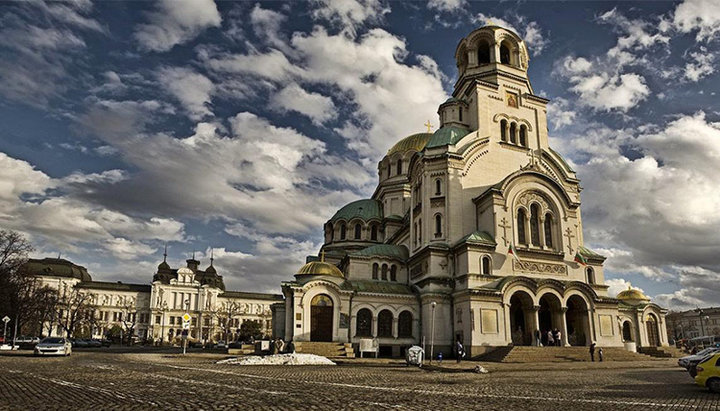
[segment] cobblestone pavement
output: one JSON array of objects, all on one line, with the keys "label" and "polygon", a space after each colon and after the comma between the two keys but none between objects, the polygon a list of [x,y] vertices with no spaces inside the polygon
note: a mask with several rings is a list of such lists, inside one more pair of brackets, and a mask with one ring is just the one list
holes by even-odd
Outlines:
[{"label": "cobblestone pavement", "polygon": [[404,366],[398,361],[348,361],[335,366],[250,366],[216,365],[215,361],[226,356],[202,354],[190,354],[184,357],[169,353],[123,353],[99,352],[77,352],[68,358],[38,358],[16,354],[0,356],[0,409],[146,409],[150,408],[195,410],[202,409],[456,409],[511,410],[565,409],[580,410],[660,410],[667,409],[690,410],[720,410],[720,397],[694,385],[691,378],[671,360],[626,363],[484,364],[490,374],[476,374],[469,371],[478,363],[444,364],[443,368],[430,370]]}]

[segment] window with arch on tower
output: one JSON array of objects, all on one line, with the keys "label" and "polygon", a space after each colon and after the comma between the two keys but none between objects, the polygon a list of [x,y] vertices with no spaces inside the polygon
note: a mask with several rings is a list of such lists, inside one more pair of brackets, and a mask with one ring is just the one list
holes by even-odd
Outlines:
[{"label": "window with arch on tower", "polygon": [[442,194],[442,182],[439,178],[435,180],[435,195],[438,196]]},{"label": "window with arch on tower", "polygon": [[510,142],[513,144],[517,144],[517,127],[515,122],[512,122],[510,125],[510,131],[509,129],[510,138]]},{"label": "window with arch on tower", "polygon": [[517,216],[516,221],[518,236],[518,243],[521,244],[527,245],[526,230],[526,213],[524,209],[520,208],[517,212]]},{"label": "window with arch on tower", "polygon": [[359,240],[361,239],[362,228],[361,224],[357,223],[356,223],[354,227],[354,239]]},{"label": "window with arch on tower", "polygon": [[490,64],[490,47],[489,41],[483,40],[479,42],[477,54],[478,62],[479,65]]},{"label": "window with arch on tower", "polygon": [[540,246],[540,235],[539,212],[539,208],[537,204],[532,204],[530,209],[531,211],[530,219],[530,223],[531,243],[536,246]]},{"label": "window with arch on tower", "polygon": [[587,283],[590,284],[596,284],[595,274],[593,268],[591,267],[587,267],[586,270]]},{"label": "window with arch on tower", "polygon": [[544,238],[546,247],[553,248],[553,219],[552,214],[546,212],[545,217],[543,224],[544,226]]},{"label": "window with arch on tower", "polygon": [[510,49],[507,44],[507,43],[503,42],[500,47],[500,63],[503,64],[511,64],[511,53]]},{"label": "window with arch on tower", "polygon": [[388,268],[387,264],[383,264],[381,268],[381,278],[383,281],[387,281],[388,279]]},{"label": "window with arch on tower", "polygon": [[460,122],[464,121],[463,120],[463,109],[462,107],[458,107],[459,119]]},{"label": "window with arch on tower", "polygon": [[508,125],[507,121],[503,119],[503,120],[500,121],[501,141],[507,142],[507,129]]},{"label": "window with arch on tower", "polygon": [[437,238],[442,236],[442,217],[440,214],[436,214],[438,215],[435,215],[435,237]]},{"label": "window with arch on tower", "polygon": [[378,239],[378,230],[377,225],[372,225],[371,230],[371,240],[373,241],[377,241]]},{"label": "window with arch on tower", "polygon": [[486,255],[481,258],[481,274],[485,275],[489,275],[492,274],[491,261],[490,257]]},{"label": "window with arch on tower", "polygon": [[402,173],[402,161],[400,158],[397,162],[397,167],[396,165],[397,170],[396,171],[397,175],[401,175]]},{"label": "window with arch on tower", "polygon": [[390,162],[388,162],[387,167],[387,178],[390,178],[391,176],[391,166]]},{"label": "window with arch on tower", "polygon": [[394,281],[393,282],[397,281],[397,266],[393,264],[390,268],[390,281]]},{"label": "window with arch on tower", "polygon": [[520,126],[519,139],[519,144],[524,147],[527,147],[527,126],[523,124],[523,125]]},{"label": "window with arch on tower", "polygon": [[345,240],[346,238],[346,226],[344,222],[340,227],[340,238],[341,240]]},{"label": "window with arch on tower", "polygon": [[372,267],[372,279],[374,280],[378,280],[378,275],[379,267],[378,263],[374,263]]}]

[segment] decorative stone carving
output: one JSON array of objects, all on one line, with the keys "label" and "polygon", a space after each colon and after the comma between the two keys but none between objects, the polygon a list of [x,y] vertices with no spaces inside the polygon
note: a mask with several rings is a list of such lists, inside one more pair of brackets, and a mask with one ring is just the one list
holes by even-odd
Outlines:
[{"label": "decorative stone carving", "polygon": [[543,212],[550,210],[550,206],[549,203],[542,194],[534,191],[528,191],[519,196],[518,203],[523,205],[529,209],[531,203],[535,202],[539,204]]},{"label": "decorative stone carving", "polygon": [[513,260],[513,269],[517,271],[539,273],[553,274],[560,275],[567,275],[567,266],[563,264],[540,263],[536,262],[521,261]]}]

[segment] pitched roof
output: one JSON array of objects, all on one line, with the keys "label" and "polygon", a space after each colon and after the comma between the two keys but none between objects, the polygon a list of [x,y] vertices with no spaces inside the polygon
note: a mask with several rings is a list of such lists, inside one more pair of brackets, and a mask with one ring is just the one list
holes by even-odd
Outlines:
[{"label": "pitched roof", "polygon": [[346,281],[345,286],[357,292],[371,293],[390,294],[412,295],[413,293],[408,285],[383,281],[377,281],[357,280],[355,281]]},{"label": "pitched roof", "polygon": [[490,246],[494,247],[497,245],[494,239],[488,232],[484,231],[476,231],[469,234],[460,239],[456,244],[457,245],[465,243],[478,244]]},{"label": "pitched roof", "polygon": [[595,252],[583,246],[579,246],[578,249],[579,253],[584,257],[588,259],[599,260],[603,260],[603,262],[606,258],[606,257]]},{"label": "pitched roof", "polygon": [[141,284],[133,284],[123,283],[119,281],[115,282],[88,281],[86,282],[77,283],[76,287],[80,288],[98,290],[120,291],[143,292],[151,293],[151,285]]},{"label": "pitched roof", "polygon": [[67,260],[59,258],[44,258],[42,259],[30,259],[24,264],[23,269],[27,274],[38,276],[52,276],[74,278],[84,281],[91,281],[92,279],[86,268],[75,264]]},{"label": "pitched roof", "polygon": [[409,256],[409,251],[405,246],[388,244],[378,244],[366,248],[352,254],[350,256],[365,256],[369,257],[374,256],[394,258],[405,262]]},{"label": "pitched roof", "polygon": [[447,145],[454,145],[470,132],[469,130],[457,127],[450,126],[446,126],[439,129],[434,133],[425,147],[426,148],[440,147]]}]

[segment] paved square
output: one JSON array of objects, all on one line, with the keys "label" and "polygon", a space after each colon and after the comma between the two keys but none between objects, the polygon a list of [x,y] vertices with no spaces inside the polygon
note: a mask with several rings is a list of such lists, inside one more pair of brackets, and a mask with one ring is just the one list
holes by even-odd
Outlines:
[{"label": "paved square", "polygon": [[89,409],[269,409],[474,409],[497,410],[524,409],[570,409],[574,410],[609,409],[720,409],[720,397],[695,386],[691,378],[671,360],[628,363],[483,364],[492,372],[484,375],[468,372],[477,363],[465,362],[458,368],[452,364],[436,372],[406,367],[398,361],[371,361],[340,364],[336,366],[250,366],[216,365],[214,361],[225,356],[192,353],[184,358],[175,354],[152,353],[75,352],[70,358],[38,358],[16,355],[0,356],[0,409],[51,409],[64,408]]}]

